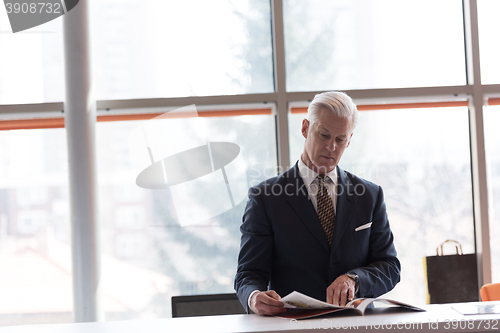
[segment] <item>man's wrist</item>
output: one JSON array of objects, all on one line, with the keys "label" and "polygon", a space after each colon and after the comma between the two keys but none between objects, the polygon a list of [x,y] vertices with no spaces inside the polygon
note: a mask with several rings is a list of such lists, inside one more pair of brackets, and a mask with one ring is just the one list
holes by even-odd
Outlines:
[{"label": "man's wrist", "polygon": [[343,274],[347,276],[355,282],[355,292],[357,295],[357,293],[359,289],[359,276],[357,274],[350,272],[346,272],[348,273]]},{"label": "man's wrist", "polygon": [[251,300],[252,302],[253,297],[255,297],[258,292],[260,292],[259,290],[255,290],[251,292],[248,298],[248,306],[251,311],[255,312],[251,305]]}]

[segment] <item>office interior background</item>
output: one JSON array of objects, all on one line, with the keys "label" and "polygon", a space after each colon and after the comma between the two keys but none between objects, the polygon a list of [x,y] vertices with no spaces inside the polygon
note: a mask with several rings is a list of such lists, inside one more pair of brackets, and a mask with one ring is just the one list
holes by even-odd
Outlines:
[{"label": "office interior background", "polygon": [[[304,140],[299,131],[306,107],[316,93],[328,90],[345,90],[360,107],[359,124],[339,166],[383,186],[395,243],[402,266],[402,280],[387,297],[417,305],[427,303],[423,257],[435,255],[437,246],[448,238],[462,243],[464,253],[478,253],[481,282],[500,282],[500,156],[499,152],[500,94],[500,47],[498,43],[500,0],[190,0],[186,1],[88,0],[92,86],[99,119],[95,126],[98,211],[98,249],[100,257],[100,304],[106,321],[171,317],[170,296],[233,292],[244,200],[235,203],[235,207],[200,223],[181,225],[170,189],[142,189],[135,184],[136,176],[148,165],[132,152],[131,134],[151,117],[195,103],[198,118],[169,118],[161,140],[173,147],[170,155],[203,144],[206,140],[234,142],[239,146],[248,188],[294,164],[301,155]],[[67,135],[64,123],[65,78],[63,17],[20,33],[12,34],[6,12],[1,8],[0,21],[0,325],[73,322],[72,258]],[[193,194],[189,210],[202,215],[207,191]]]}]

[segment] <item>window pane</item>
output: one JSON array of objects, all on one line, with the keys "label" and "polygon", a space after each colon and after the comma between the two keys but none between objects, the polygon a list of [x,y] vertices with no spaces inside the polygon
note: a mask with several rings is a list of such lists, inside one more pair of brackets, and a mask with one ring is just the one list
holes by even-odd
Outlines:
[{"label": "window pane", "polygon": [[66,142],[64,129],[0,131],[0,322],[0,326],[10,325],[72,322],[73,318],[69,208]]},{"label": "window pane", "polygon": [[496,0],[478,0],[478,15],[479,33],[480,49],[481,71],[481,79],[483,84],[496,84],[500,83],[500,65],[498,59],[500,59],[500,47],[498,41],[498,31],[500,31],[500,23],[498,19],[498,14],[500,11],[500,2]]},{"label": "window pane", "polygon": [[97,99],[121,99],[257,93],[274,91],[273,82],[270,13],[270,2],[265,0],[239,1],[220,0],[210,1],[199,0],[177,1],[151,0],[93,0],[91,5],[94,65]]},{"label": "window pane", "polygon": [[0,13],[0,104],[19,104],[32,103],[55,102],[63,101],[64,95],[64,58],[62,40],[62,18],[58,18],[44,24],[22,32],[12,33],[7,13],[2,9]]},{"label": "window pane", "polygon": [[[98,165],[101,233],[102,239],[102,284],[115,302],[104,304],[107,320],[150,318],[163,318],[171,316],[170,298],[174,295],[225,293],[234,292],[233,284],[240,241],[239,227],[246,202],[248,186],[275,175],[277,167],[274,115],[174,119],[101,123],[97,124]],[[171,156],[181,156],[191,149],[205,146],[210,142],[214,171],[174,185],[168,170]],[[169,184],[156,189],[141,188],[135,184],[138,174],[151,167],[151,158],[157,162],[163,160]],[[231,162],[223,167],[229,183],[229,191],[224,181],[222,170],[217,167],[216,142],[224,142],[237,145],[240,149],[238,156]],[[204,165],[192,162],[185,164],[185,168],[192,170]],[[221,212],[213,210],[222,206]],[[150,156],[147,147],[151,148]]]},{"label": "window pane", "polygon": [[[412,109],[359,112],[359,124],[340,163],[340,167],[383,187],[389,219],[395,238],[395,244],[402,267],[402,280],[390,294],[390,297],[412,304],[426,304],[426,291],[424,282],[423,257],[435,254],[438,245],[448,239],[459,241],[463,247],[464,253],[474,253],[474,236],[472,206],[472,195],[468,117],[467,107]],[[300,132],[300,124],[306,114],[291,114],[290,119],[290,135],[292,144],[291,153],[294,159],[300,158],[304,140]]]},{"label": "window pane", "polygon": [[490,238],[492,277],[493,282],[500,282],[500,245],[498,241],[500,238],[500,157],[498,153],[498,144],[500,141],[500,134],[495,126],[500,122],[500,106],[488,106],[485,115],[485,129],[486,151],[489,175],[488,184],[490,191],[490,217]]},{"label": "window pane", "polygon": [[342,0],[320,1],[284,0],[284,15],[287,85],[287,91],[377,88],[391,88],[425,86],[457,85],[466,84],[462,9],[462,0],[431,0],[411,1],[389,0],[360,0],[346,1]]}]

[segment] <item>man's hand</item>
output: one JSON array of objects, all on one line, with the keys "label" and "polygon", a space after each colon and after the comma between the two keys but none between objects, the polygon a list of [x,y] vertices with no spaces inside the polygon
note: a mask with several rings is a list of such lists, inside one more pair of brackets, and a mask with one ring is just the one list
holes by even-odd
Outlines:
[{"label": "man's hand", "polygon": [[282,298],[273,290],[269,291],[261,292],[257,292],[253,294],[250,303],[250,307],[253,312],[260,315],[265,316],[263,315],[272,316],[289,311],[284,306],[284,302],[278,301]]},{"label": "man's hand", "polygon": [[344,306],[350,301],[354,298],[355,292],[355,281],[349,277],[345,275],[340,275],[327,289],[327,303],[332,304],[338,306]]}]

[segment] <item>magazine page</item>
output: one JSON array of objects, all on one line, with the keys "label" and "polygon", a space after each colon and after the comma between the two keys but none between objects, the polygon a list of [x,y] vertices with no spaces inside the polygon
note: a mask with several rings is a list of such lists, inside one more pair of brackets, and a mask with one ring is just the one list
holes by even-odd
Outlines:
[{"label": "magazine page", "polygon": [[303,319],[310,318],[342,311],[354,311],[359,314],[363,314],[359,310],[353,307],[341,307],[326,303],[305,295],[299,292],[295,291],[280,299],[284,303],[284,307],[291,310],[286,313],[280,314],[279,317],[291,319]]},{"label": "magazine page", "polygon": [[305,295],[297,291],[293,291],[293,292],[282,298],[280,301],[284,303],[284,308],[297,309],[343,309],[343,307],[335,306],[331,304],[326,303]]},{"label": "magazine page", "polygon": [[363,315],[365,311],[368,306],[376,300],[377,299],[369,298],[358,298],[356,299],[355,299],[346,304],[347,307],[351,307],[357,309],[363,313]]},{"label": "magazine page", "polygon": [[402,302],[386,299],[372,299],[374,302],[388,304],[388,305],[400,307],[414,310],[419,311],[425,311],[425,310]]},{"label": "magazine page", "polygon": [[347,303],[345,307],[337,306],[315,299],[296,291],[295,291],[280,299],[284,303],[284,307],[290,309],[294,310],[286,316],[289,317],[294,316],[296,319],[298,315],[297,310],[302,310],[300,316],[302,318],[312,317],[327,313],[338,312],[342,310],[354,310],[360,314],[364,314],[367,307],[374,302],[387,304],[394,307],[398,307],[410,309],[417,311],[426,311],[422,309],[402,302],[387,299],[365,298],[358,298]]},{"label": "magazine page", "polygon": [[381,303],[396,307],[398,307],[410,309],[418,311],[426,311],[422,309],[402,302],[387,299],[367,298],[359,298],[353,300],[347,304],[345,305],[348,307],[352,307],[357,309],[364,313],[367,307],[371,304],[375,302],[377,303]]}]

